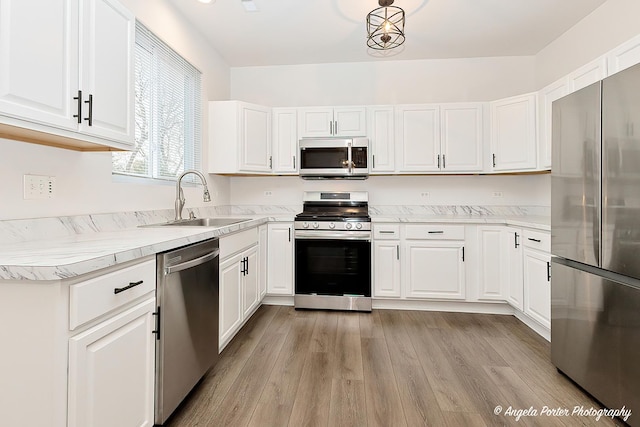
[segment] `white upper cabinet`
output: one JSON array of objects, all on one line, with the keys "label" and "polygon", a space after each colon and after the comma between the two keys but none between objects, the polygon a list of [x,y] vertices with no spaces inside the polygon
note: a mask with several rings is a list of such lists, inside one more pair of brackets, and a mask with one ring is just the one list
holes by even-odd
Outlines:
[{"label": "white upper cabinet", "polygon": [[85,117],[80,130],[85,133],[118,141],[129,141],[132,145],[134,141],[134,61],[135,17],[119,3],[113,0],[83,0],[81,4],[80,34],[81,38],[81,66],[80,80],[82,84]]},{"label": "white upper cabinet", "polygon": [[482,104],[474,103],[464,104],[444,104],[440,107],[441,133],[441,155],[440,170],[444,172],[477,171],[482,171],[483,167],[482,157],[483,147],[483,109]]},{"label": "white upper cabinet", "polygon": [[308,107],[299,109],[299,138],[342,136],[347,137],[362,136],[366,136],[366,107]]},{"label": "white upper cabinet", "polygon": [[371,157],[370,166],[370,174],[387,173],[392,173],[395,169],[395,152],[394,115],[394,106],[372,106],[367,108],[367,118],[368,130],[367,135],[369,139]]},{"label": "white upper cabinet", "polygon": [[273,173],[280,174],[297,174],[297,149],[298,145],[297,134],[297,110],[290,108],[274,108],[272,111],[272,139]]},{"label": "white upper cabinet", "polygon": [[440,132],[439,105],[405,105],[396,107],[395,119],[396,129],[396,155],[398,164],[396,168],[398,172],[418,172],[439,171],[438,158],[440,151]]},{"label": "white upper cabinet", "polygon": [[0,55],[3,59],[0,64],[0,123],[73,139],[81,139],[108,147],[127,148],[134,144],[134,53],[135,17],[116,0],[36,0],[32,1],[0,0]]},{"label": "white upper cabinet", "polygon": [[539,93],[538,115],[539,119],[539,165],[541,169],[550,169],[552,161],[552,102],[568,94],[568,87],[567,78],[563,78],[542,89]]},{"label": "white upper cabinet", "polygon": [[606,56],[603,56],[585,65],[574,71],[567,76],[568,86],[568,93],[571,93],[590,85],[606,77],[607,75],[607,61]]},{"label": "white upper cabinet", "polygon": [[267,173],[271,172],[272,161],[271,154],[271,109],[263,106],[237,101],[214,101],[209,103],[209,173],[237,173],[250,172]]},{"label": "white upper cabinet", "polygon": [[640,34],[614,49],[607,54],[607,74],[611,75],[637,64],[640,63]]},{"label": "white upper cabinet", "polygon": [[491,115],[491,133],[492,165],[494,171],[507,171],[530,170],[536,168],[537,147],[536,142],[536,94],[528,94],[495,101],[490,103]]},{"label": "white upper cabinet", "polygon": [[78,89],[78,0],[66,0],[60,1],[44,0],[27,2],[23,0],[0,0],[0,58],[0,76],[0,114],[25,119],[66,129],[77,129],[77,120],[73,116],[77,110],[77,103],[72,99]]}]

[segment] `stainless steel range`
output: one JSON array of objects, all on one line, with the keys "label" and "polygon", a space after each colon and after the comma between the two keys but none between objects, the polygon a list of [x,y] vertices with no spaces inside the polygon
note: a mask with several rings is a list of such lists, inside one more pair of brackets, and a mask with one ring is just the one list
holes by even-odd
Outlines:
[{"label": "stainless steel range", "polygon": [[368,192],[304,192],[303,212],[297,215],[295,222],[295,291],[294,302],[296,308],[365,311],[371,311],[371,221],[368,211]]}]

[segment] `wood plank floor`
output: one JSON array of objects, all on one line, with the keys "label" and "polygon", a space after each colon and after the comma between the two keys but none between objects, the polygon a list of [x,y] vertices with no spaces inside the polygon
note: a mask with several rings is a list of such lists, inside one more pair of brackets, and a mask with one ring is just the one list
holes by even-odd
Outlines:
[{"label": "wood plank floor", "polygon": [[550,364],[550,344],[511,316],[409,311],[375,310],[371,313],[315,311],[297,311],[290,307],[262,306],[224,350],[218,363],[196,387],[165,425],[171,427],[196,426],[386,426],[488,426],[521,425],[560,426],[587,425],[610,426],[623,424],[617,421],[576,416],[562,417],[523,417],[517,422],[514,416],[494,415],[495,406],[517,409],[567,408],[571,410],[576,406],[601,408]]}]

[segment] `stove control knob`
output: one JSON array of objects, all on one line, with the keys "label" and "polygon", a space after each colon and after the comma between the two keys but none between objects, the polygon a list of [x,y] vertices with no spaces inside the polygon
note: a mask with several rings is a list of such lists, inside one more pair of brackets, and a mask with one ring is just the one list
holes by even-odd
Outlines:
[{"label": "stove control knob", "polygon": [[357,223],[356,225],[356,229],[360,229],[362,228],[362,224],[361,223]]},{"label": "stove control knob", "polygon": [[302,226],[304,226],[302,227],[306,229],[310,226],[309,225],[307,222],[303,222]]},{"label": "stove control knob", "polygon": [[316,230],[319,226],[318,222],[314,222],[313,224],[313,228],[316,228]]},{"label": "stove control knob", "polygon": [[330,222],[329,224],[329,228],[333,229],[335,228],[335,224],[334,222]]},{"label": "stove control knob", "polygon": [[352,224],[351,223],[347,223],[345,227],[345,228],[349,230],[350,229],[352,228]]}]

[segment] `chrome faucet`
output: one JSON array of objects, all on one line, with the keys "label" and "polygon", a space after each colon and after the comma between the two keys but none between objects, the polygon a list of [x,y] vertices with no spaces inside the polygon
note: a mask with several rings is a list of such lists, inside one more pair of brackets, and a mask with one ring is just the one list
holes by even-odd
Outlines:
[{"label": "chrome faucet", "polygon": [[211,200],[209,191],[207,186],[206,179],[202,173],[196,170],[186,170],[178,179],[176,185],[175,215],[175,220],[182,220],[182,212],[185,202],[185,200],[181,186],[181,179],[188,174],[193,174],[197,175],[200,179],[204,187],[203,200],[205,202],[210,202]]}]

